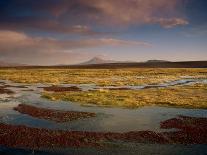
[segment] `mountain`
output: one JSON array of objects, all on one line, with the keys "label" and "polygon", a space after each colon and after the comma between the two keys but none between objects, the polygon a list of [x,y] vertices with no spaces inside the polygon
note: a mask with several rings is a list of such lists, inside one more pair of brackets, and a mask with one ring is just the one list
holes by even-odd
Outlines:
[{"label": "mountain", "polygon": [[85,65],[98,64],[104,64],[113,63],[117,63],[117,61],[111,60],[107,60],[97,57],[95,57],[87,61],[80,64],[81,65]]}]

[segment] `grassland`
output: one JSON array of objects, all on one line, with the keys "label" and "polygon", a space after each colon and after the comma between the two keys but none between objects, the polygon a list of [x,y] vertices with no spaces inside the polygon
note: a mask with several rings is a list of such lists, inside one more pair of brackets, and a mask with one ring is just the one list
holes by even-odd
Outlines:
[{"label": "grassland", "polygon": [[[126,68],[124,69],[4,69],[0,70],[0,79],[9,80],[20,83],[36,83],[51,84],[56,85],[64,83],[65,84],[94,84],[98,86],[117,86],[155,84],[172,81],[184,78],[207,79],[207,69],[164,69],[150,69],[152,68],[144,69]],[[173,106],[179,107],[194,108],[207,108],[207,84],[194,84],[196,85],[182,86],[173,86],[165,88],[156,88],[137,90],[104,90],[82,91],[50,92],[44,91],[42,94],[43,97],[53,100],[58,100],[71,101],[80,103],[84,105],[93,104],[101,106],[118,106],[130,108],[136,108],[141,106],[150,105]]]},{"label": "grassland", "polygon": [[175,86],[168,88],[151,89],[135,90],[112,90],[98,91],[100,90],[93,91],[71,92],[64,92],[54,93],[44,92],[43,97],[53,100],[58,100],[71,101],[80,103],[84,105],[91,104],[102,106],[118,106],[130,108],[136,108],[142,106],[150,105],[171,106],[190,108],[207,108],[207,84],[198,84],[191,86]]},{"label": "grassland", "polygon": [[127,68],[123,69],[0,69],[0,79],[9,80],[20,83],[41,83],[58,84],[62,83],[73,84],[94,84],[102,86],[119,86],[132,85],[155,84],[179,79],[183,76],[191,76],[191,78],[207,78],[207,69],[148,69],[139,68],[141,69],[134,69]]}]

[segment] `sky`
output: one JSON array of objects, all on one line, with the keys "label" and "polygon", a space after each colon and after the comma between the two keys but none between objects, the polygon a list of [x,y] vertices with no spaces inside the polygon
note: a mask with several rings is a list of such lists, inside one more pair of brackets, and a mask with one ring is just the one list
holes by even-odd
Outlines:
[{"label": "sky", "polygon": [[0,0],[0,61],[33,65],[45,65],[74,64],[82,62],[94,57],[102,57],[100,58],[122,61],[144,61],[153,59],[175,61],[186,61],[207,60],[207,0],[40,0]]}]

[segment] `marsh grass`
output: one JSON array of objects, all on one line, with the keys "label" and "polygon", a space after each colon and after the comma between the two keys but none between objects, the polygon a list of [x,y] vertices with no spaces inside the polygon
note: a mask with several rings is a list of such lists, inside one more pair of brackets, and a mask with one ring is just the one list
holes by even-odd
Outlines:
[{"label": "marsh grass", "polygon": [[20,83],[41,83],[58,84],[62,83],[69,84],[95,84],[101,86],[118,86],[133,85],[154,84],[177,80],[184,76],[188,76],[192,78],[207,78],[207,69],[149,69],[151,68],[145,69],[133,69],[127,68],[129,69],[7,69],[9,70],[4,69],[0,70],[0,79],[9,80]]},{"label": "marsh grass", "polygon": [[[139,69],[126,68],[124,69],[0,69],[0,79],[5,80],[9,80],[20,83],[37,83],[58,85],[59,84],[94,84],[98,86],[125,86],[158,84],[186,78],[193,79],[207,79],[207,69],[199,69],[181,68],[177,69],[157,68],[139,68]],[[84,105],[91,104],[102,106],[118,106],[130,108],[134,108],[147,105],[175,106],[193,108],[207,108],[207,86],[204,84],[196,84],[191,86],[174,86],[167,88],[154,88],[139,90],[107,90],[103,89],[91,91],[69,92],[58,92],[50,93],[45,91],[42,95],[44,97],[53,100],[60,100],[78,102]]]},{"label": "marsh grass", "polygon": [[116,90],[98,91],[100,90],[90,91],[74,92],[54,93],[44,92],[42,95],[43,97],[54,100],[60,100],[76,102],[83,104],[94,104],[100,106],[117,106],[131,108],[137,108],[137,107],[154,105],[165,106],[181,107],[190,108],[207,108],[207,85],[203,84],[196,84],[191,86],[175,86],[168,88],[163,88],[136,90]]}]

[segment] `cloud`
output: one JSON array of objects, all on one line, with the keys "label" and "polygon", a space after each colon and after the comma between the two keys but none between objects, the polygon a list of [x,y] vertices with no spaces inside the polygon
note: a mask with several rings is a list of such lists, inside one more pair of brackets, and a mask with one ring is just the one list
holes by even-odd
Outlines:
[{"label": "cloud", "polygon": [[101,43],[106,45],[110,45],[121,46],[119,45],[126,46],[151,46],[151,44],[146,42],[136,41],[132,41],[122,40],[110,38],[103,38],[98,41]]},{"label": "cloud", "polygon": [[[104,21],[105,22],[111,20],[112,23],[125,24],[152,24],[157,23],[163,26],[162,22],[166,21],[171,22],[171,27],[179,25],[184,25],[188,22],[187,21],[181,17],[177,17],[182,15],[181,14],[177,8],[178,5],[182,5],[182,0],[170,0],[172,1],[166,0],[112,0],[98,0],[100,1],[94,0],[89,0],[88,2],[87,0],[87,5],[96,9],[99,14],[99,15],[96,20],[100,20],[100,22]],[[179,22],[178,24],[178,19],[187,22]],[[163,20],[160,23],[159,20]]]},{"label": "cloud", "polygon": [[181,8],[183,0],[46,0],[42,1],[26,0],[10,0],[2,2],[0,6],[1,13],[0,16],[0,29],[21,30],[25,30],[29,29],[45,31],[51,31],[61,33],[71,33],[91,35],[91,34],[95,34],[99,33],[95,31],[95,27],[100,27],[104,25],[111,26],[115,28],[119,25],[124,26],[128,26],[134,24],[138,25],[143,24],[158,24],[165,28],[171,28],[176,26],[189,24],[188,22],[184,17],[182,10],[177,8]]},{"label": "cloud", "polygon": [[104,46],[150,46],[150,44],[146,42],[136,41],[132,41],[109,38],[87,39],[81,40],[59,40],[52,38],[35,37],[31,37],[23,33],[16,32],[12,31],[0,31],[0,59],[5,61],[14,62],[20,62],[28,64],[42,64],[46,65],[51,64],[73,63],[79,60],[84,60],[82,59],[91,57],[91,55],[87,53],[81,52],[76,52],[77,49],[90,48]]},{"label": "cloud", "polygon": [[159,18],[157,19],[151,19],[151,22],[160,24],[162,27],[167,28],[171,28],[181,25],[185,25],[189,24],[188,21],[185,20],[181,18],[173,18],[169,19]]}]

